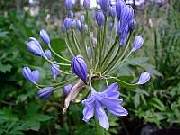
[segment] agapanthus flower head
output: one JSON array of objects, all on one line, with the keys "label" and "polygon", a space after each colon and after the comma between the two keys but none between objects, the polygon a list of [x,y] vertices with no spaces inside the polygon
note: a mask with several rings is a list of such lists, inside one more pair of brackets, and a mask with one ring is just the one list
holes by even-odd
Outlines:
[{"label": "agapanthus flower head", "polygon": [[99,4],[103,12],[107,12],[109,10],[110,4],[110,0],[98,0],[98,4]]},{"label": "agapanthus flower head", "polygon": [[122,19],[121,18],[122,11],[126,5],[127,4],[123,1],[125,0],[116,0],[116,11],[118,20]]},{"label": "agapanthus flower head", "polygon": [[76,74],[82,81],[86,83],[87,79],[88,71],[87,66],[82,56],[80,55],[76,55],[78,56],[73,57],[71,65],[72,69],[72,72]]},{"label": "agapanthus flower head", "polygon": [[26,45],[27,45],[27,50],[33,54],[39,56],[44,56],[44,52],[40,44],[36,39],[37,38],[31,37],[30,38]]},{"label": "agapanthus flower head", "polygon": [[66,9],[68,10],[72,10],[75,3],[75,0],[65,0],[64,3]]},{"label": "agapanthus flower head", "polygon": [[117,14],[116,13],[116,6],[111,6],[109,9],[109,16],[112,16],[110,17],[115,18]]},{"label": "agapanthus flower head", "polygon": [[34,70],[36,71],[30,71],[32,70],[28,67],[24,67],[22,70],[22,73],[26,80],[27,80],[35,84],[39,81],[39,75],[40,77],[39,72],[40,71]]},{"label": "agapanthus flower head", "polygon": [[141,73],[141,74],[137,83],[135,84],[140,84],[140,85],[144,84],[149,81],[151,77],[149,72],[145,72]]},{"label": "agapanthus flower head", "polygon": [[45,54],[46,58],[51,59],[52,58],[52,54],[50,50],[45,50]]},{"label": "agapanthus flower head", "polygon": [[102,11],[101,10],[97,10],[95,14],[95,18],[97,23],[99,27],[102,27],[104,25],[105,21],[105,17]]},{"label": "agapanthus flower head", "polygon": [[70,92],[72,89],[73,85],[72,84],[68,84],[64,86],[63,91],[64,96],[67,96]]},{"label": "agapanthus flower head", "polygon": [[60,68],[59,70],[60,66],[56,63],[52,63],[54,64],[51,64],[51,72],[54,79],[55,80],[56,79],[59,74],[60,76]]},{"label": "agapanthus flower head", "polygon": [[38,90],[37,95],[40,99],[47,99],[52,95],[54,88],[52,87],[45,87],[45,88]]},{"label": "agapanthus flower head", "polygon": [[132,50],[133,52],[141,48],[144,42],[144,40],[142,36],[135,36],[135,40],[134,41]]},{"label": "agapanthus flower head", "polygon": [[83,6],[85,9],[89,9],[90,7],[90,0],[83,0]]},{"label": "agapanthus flower head", "polygon": [[107,115],[105,109],[107,109],[107,111],[116,116],[127,116],[128,113],[126,109],[121,106],[122,102],[122,99],[119,99],[119,96],[120,94],[118,90],[118,85],[117,83],[113,83],[107,87],[108,88],[101,92],[98,92],[92,89],[90,96],[86,99],[82,101],[83,106],[84,104],[83,115],[83,119],[86,123],[87,122],[94,116],[99,120],[99,125],[103,127],[104,128],[108,129],[109,128],[109,124]]},{"label": "agapanthus flower head", "polygon": [[50,45],[50,38],[47,32],[43,29],[41,30],[40,31],[40,36],[42,40],[43,40],[45,44]]},{"label": "agapanthus flower head", "polygon": [[66,31],[76,26],[76,21],[74,19],[70,18],[65,18],[63,24],[64,27]]}]

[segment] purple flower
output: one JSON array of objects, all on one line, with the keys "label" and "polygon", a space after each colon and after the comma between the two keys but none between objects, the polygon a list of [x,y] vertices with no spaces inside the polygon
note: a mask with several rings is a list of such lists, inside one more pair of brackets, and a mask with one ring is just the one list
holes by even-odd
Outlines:
[{"label": "purple flower", "polygon": [[67,15],[69,18],[73,18],[74,13],[73,12],[72,10],[69,10],[67,14]]},{"label": "purple flower", "polygon": [[30,40],[27,42],[26,46],[27,44],[27,50],[33,54],[39,56],[44,56],[44,52],[41,46],[37,40],[35,39],[37,38],[31,37],[30,36]]},{"label": "purple flower", "polygon": [[58,64],[54,63],[52,64],[51,65],[51,71],[54,81],[60,73],[60,69],[58,68],[60,68]]},{"label": "purple flower", "polygon": [[26,80],[27,80],[35,84],[39,81],[39,71],[35,70],[36,71],[30,71],[32,70],[28,67],[25,67],[22,69],[22,73]]},{"label": "purple flower", "polygon": [[71,18],[65,18],[63,24],[64,27],[66,31],[72,28],[76,25],[76,21]]},{"label": "purple flower", "polygon": [[143,74],[142,72],[137,83],[135,84],[144,84],[149,81],[151,77],[150,75],[151,74],[147,72],[143,72]]},{"label": "purple flower", "polygon": [[52,54],[50,50],[45,50],[45,56],[49,59],[53,58],[52,57]]},{"label": "purple flower", "polygon": [[87,66],[82,56],[78,55],[74,57],[73,57],[71,65],[72,69],[72,72],[76,74],[83,82],[86,82],[87,80],[87,73],[88,75],[87,70]]},{"label": "purple flower", "polygon": [[81,21],[82,20],[76,20],[76,26],[79,31],[81,31],[83,27],[83,25]]},{"label": "purple flower", "polygon": [[113,18],[117,17],[116,16],[116,6],[111,6],[109,10],[109,16],[111,16]]},{"label": "purple flower", "polygon": [[105,22],[105,17],[102,11],[101,10],[97,10],[99,11],[96,11],[95,16],[96,21],[99,27],[103,26]]},{"label": "purple flower", "polygon": [[132,50],[133,52],[141,48],[144,42],[144,40],[142,36],[135,36],[135,40],[134,41]]},{"label": "purple flower", "polygon": [[103,12],[107,12],[109,8],[110,4],[110,0],[99,0],[98,3],[103,11]]},{"label": "purple flower", "polygon": [[65,85],[63,89],[63,94],[66,96],[69,94],[72,89],[73,85],[71,84],[67,84],[69,85]]},{"label": "purple flower", "polygon": [[83,2],[83,6],[85,9],[89,9],[90,7],[90,0],[84,0]]},{"label": "purple flower", "polygon": [[64,3],[66,9],[68,10],[72,10],[75,3],[75,1],[73,0],[65,0]]},{"label": "purple flower", "polygon": [[46,31],[43,29],[40,31],[40,36],[42,40],[43,40],[45,44],[50,45],[50,38]]},{"label": "purple flower", "polygon": [[37,92],[37,96],[41,99],[47,99],[52,95],[54,88],[52,87],[47,87],[42,89],[41,89]]},{"label": "purple flower", "polygon": [[118,90],[118,84],[116,83],[112,83],[112,84],[108,86],[105,90],[101,92],[97,92],[94,90],[92,90],[90,96],[86,99],[82,101],[82,104],[85,106],[83,110],[83,119],[86,123],[87,122],[94,116],[99,120],[99,125],[103,127],[104,128],[108,129],[109,125],[107,114],[106,115],[105,109],[112,114],[119,117],[120,116],[127,116],[128,113],[126,109],[121,106],[122,102],[122,99],[119,99],[119,96],[120,94]]},{"label": "purple flower", "polygon": [[127,4],[123,1],[125,0],[117,0],[116,5],[116,11],[118,20],[122,19],[121,18],[121,15],[122,11],[126,5]]}]

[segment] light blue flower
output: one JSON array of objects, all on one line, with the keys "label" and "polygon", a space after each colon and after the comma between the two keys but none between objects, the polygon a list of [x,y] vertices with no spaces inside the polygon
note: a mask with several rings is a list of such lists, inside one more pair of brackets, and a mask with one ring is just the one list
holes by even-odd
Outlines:
[{"label": "light blue flower", "polygon": [[40,99],[47,99],[52,95],[54,88],[52,87],[48,87],[38,90],[37,95]]},{"label": "light blue flower", "polygon": [[45,44],[50,45],[50,38],[46,31],[43,29],[40,31],[40,36],[42,40],[43,40]]},{"label": "light blue flower", "polygon": [[149,81],[151,77],[149,72],[145,72],[141,73],[141,74],[137,83],[135,84],[140,84],[140,85],[144,84]]},{"label": "light blue flower", "polygon": [[144,43],[144,40],[142,36],[135,36],[135,39],[133,45],[132,51],[134,52],[139,49],[141,48]]},{"label": "light blue flower", "polygon": [[57,76],[61,74],[60,73],[59,65],[55,63],[54,63],[52,64],[51,65],[51,72],[54,79],[55,81],[57,77]]}]

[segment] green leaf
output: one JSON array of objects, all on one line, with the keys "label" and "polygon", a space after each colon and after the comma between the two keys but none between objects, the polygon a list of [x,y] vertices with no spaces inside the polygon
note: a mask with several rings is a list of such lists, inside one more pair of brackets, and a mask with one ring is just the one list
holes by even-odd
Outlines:
[{"label": "green leaf", "polygon": [[148,57],[136,57],[138,58],[129,59],[127,62],[128,64],[136,66],[136,65],[140,65],[147,62],[149,59]]},{"label": "green leaf", "polygon": [[7,73],[5,72],[10,72],[12,67],[10,64],[2,64],[0,61],[0,72]]}]

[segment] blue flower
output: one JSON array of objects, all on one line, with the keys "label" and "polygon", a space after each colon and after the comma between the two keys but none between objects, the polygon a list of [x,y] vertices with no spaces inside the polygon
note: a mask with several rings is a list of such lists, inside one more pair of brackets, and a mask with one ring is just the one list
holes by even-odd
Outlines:
[{"label": "blue flower", "polygon": [[41,99],[47,99],[52,95],[54,88],[52,87],[47,87],[42,89],[41,89],[37,92],[37,96]]},{"label": "blue flower", "polygon": [[60,73],[59,65],[55,63],[51,64],[51,72],[54,79],[55,80]]},{"label": "blue flower", "polygon": [[73,0],[65,0],[64,4],[66,9],[68,10],[72,10],[75,3],[75,1]]},{"label": "blue flower", "polygon": [[51,59],[52,58],[52,54],[50,50],[45,50],[45,54],[46,58]]},{"label": "blue flower", "polygon": [[102,11],[101,10],[97,10],[99,11],[96,11],[95,15],[96,21],[99,27],[103,26],[105,22],[105,17]]},{"label": "blue flower", "polygon": [[42,40],[43,40],[45,44],[50,45],[50,38],[46,31],[43,29],[40,31],[40,36]]},{"label": "blue flower", "polygon": [[79,31],[81,31],[83,27],[83,25],[81,21],[82,20],[76,20],[76,26]]},{"label": "blue flower", "polygon": [[117,0],[116,5],[116,11],[118,20],[122,19],[121,18],[122,11],[126,5],[127,4],[123,1],[125,0]]},{"label": "blue flower", "polygon": [[109,10],[109,16],[111,16],[113,18],[117,17],[116,16],[116,6],[111,6]]},{"label": "blue flower", "polygon": [[39,71],[35,70],[36,71],[30,71],[32,70],[28,67],[25,67],[22,69],[22,73],[26,80],[27,80],[35,84],[39,81]]},{"label": "blue flower", "polygon": [[65,85],[63,89],[63,94],[66,96],[69,94],[72,89],[73,85],[71,84],[67,84],[69,85]]},{"label": "blue flower", "polygon": [[90,7],[90,0],[84,0],[83,2],[83,6],[85,9],[89,9]]},{"label": "blue flower", "polygon": [[69,18],[73,18],[74,14],[72,10],[69,10],[67,14],[67,15]]},{"label": "blue flower", "polygon": [[127,116],[127,110],[121,106],[122,102],[122,99],[119,99],[119,96],[120,94],[118,90],[118,84],[116,83],[112,83],[112,84],[108,86],[105,90],[101,92],[97,92],[94,90],[92,90],[90,96],[86,99],[82,101],[82,104],[85,106],[83,110],[83,119],[86,123],[87,122],[94,116],[99,120],[99,125],[103,127],[104,128],[108,129],[109,128],[109,124],[107,115],[105,111],[105,109],[112,114],[119,117],[120,116]]},{"label": "blue flower", "polygon": [[109,10],[110,4],[110,0],[99,0],[98,3],[103,11],[103,12],[107,12]]},{"label": "blue flower", "polygon": [[74,57],[73,57],[71,65],[72,69],[72,72],[76,74],[82,81],[86,83],[87,79],[87,73],[88,75],[87,70],[87,66],[82,56],[78,55]]},{"label": "blue flower", "polygon": [[66,31],[74,27],[75,25],[76,27],[76,21],[71,18],[65,18],[63,24],[64,27]]},{"label": "blue flower", "polygon": [[135,40],[134,41],[132,50],[133,52],[141,48],[144,42],[144,40],[142,36],[135,36]]},{"label": "blue flower", "polygon": [[30,40],[27,42],[26,46],[27,44],[27,50],[33,54],[39,56],[44,56],[44,52],[41,46],[37,40],[35,39],[37,38],[31,37],[30,36]]},{"label": "blue flower", "polygon": [[137,83],[135,84],[142,84],[140,85],[144,84],[149,81],[151,77],[149,72],[145,72],[141,73],[141,74]]}]

